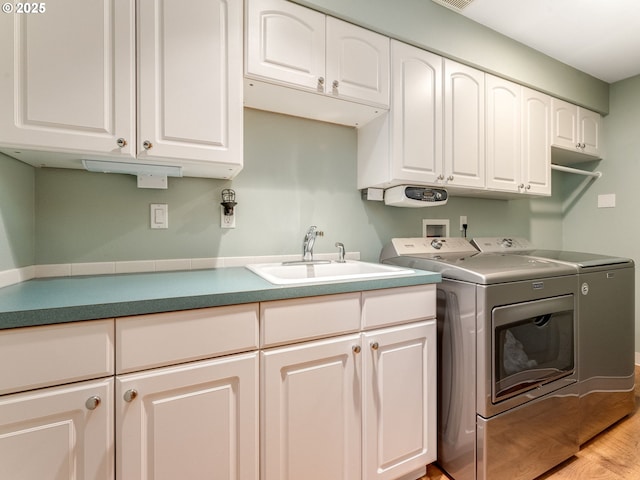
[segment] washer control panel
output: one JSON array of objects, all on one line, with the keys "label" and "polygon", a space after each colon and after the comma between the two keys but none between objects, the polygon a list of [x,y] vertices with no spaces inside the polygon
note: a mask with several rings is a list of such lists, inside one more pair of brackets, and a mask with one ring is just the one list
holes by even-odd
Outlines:
[{"label": "washer control panel", "polygon": [[476,253],[477,249],[473,247],[467,239],[460,237],[418,237],[416,238],[394,238],[391,242],[396,253],[401,256],[406,255],[432,254],[437,253]]}]

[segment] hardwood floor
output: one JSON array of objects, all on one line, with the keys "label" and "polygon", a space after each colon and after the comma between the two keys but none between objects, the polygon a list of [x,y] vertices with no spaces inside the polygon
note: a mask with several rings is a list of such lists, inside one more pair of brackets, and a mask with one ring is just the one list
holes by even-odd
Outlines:
[{"label": "hardwood floor", "polygon": [[[629,480],[640,479],[640,414],[640,366],[635,367],[635,399],[636,407],[633,414],[621,420],[583,445],[577,454],[538,478],[537,480]],[[435,465],[428,465],[427,475],[420,480],[446,480],[451,479]]]}]

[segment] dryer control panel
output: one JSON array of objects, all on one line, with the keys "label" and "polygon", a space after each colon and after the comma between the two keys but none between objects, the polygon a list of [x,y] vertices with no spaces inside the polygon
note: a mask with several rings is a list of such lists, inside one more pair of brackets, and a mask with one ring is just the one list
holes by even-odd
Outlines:
[{"label": "dryer control panel", "polygon": [[478,238],[474,238],[471,242],[472,245],[482,252],[488,252],[492,253],[501,252],[522,252],[536,249],[529,240],[521,237],[480,237]]}]

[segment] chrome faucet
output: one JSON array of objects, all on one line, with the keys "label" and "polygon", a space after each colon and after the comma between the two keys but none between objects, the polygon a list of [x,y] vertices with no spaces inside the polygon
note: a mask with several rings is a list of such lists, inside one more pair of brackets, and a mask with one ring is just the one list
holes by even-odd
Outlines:
[{"label": "chrome faucet", "polygon": [[302,261],[309,262],[313,261],[313,249],[316,237],[318,236],[322,236],[325,234],[323,232],[318,230],[316,226],[311,226],[306,233],[303,242],[303,254]]},{"label": "chrome faucet", "polygon": [[336,242],[335,245],[338,249],[338,258],[337,262],[340,263],[345,263],[345,249],[344,244],[340,242]]}]

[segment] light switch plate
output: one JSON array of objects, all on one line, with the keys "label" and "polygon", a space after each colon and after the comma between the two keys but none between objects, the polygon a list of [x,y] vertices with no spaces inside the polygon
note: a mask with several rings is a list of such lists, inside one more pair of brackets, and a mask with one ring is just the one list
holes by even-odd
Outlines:
[{"label": "light switch plate", "polygon": [[150,204],[150,229],[168,229],[168,204]]}]

